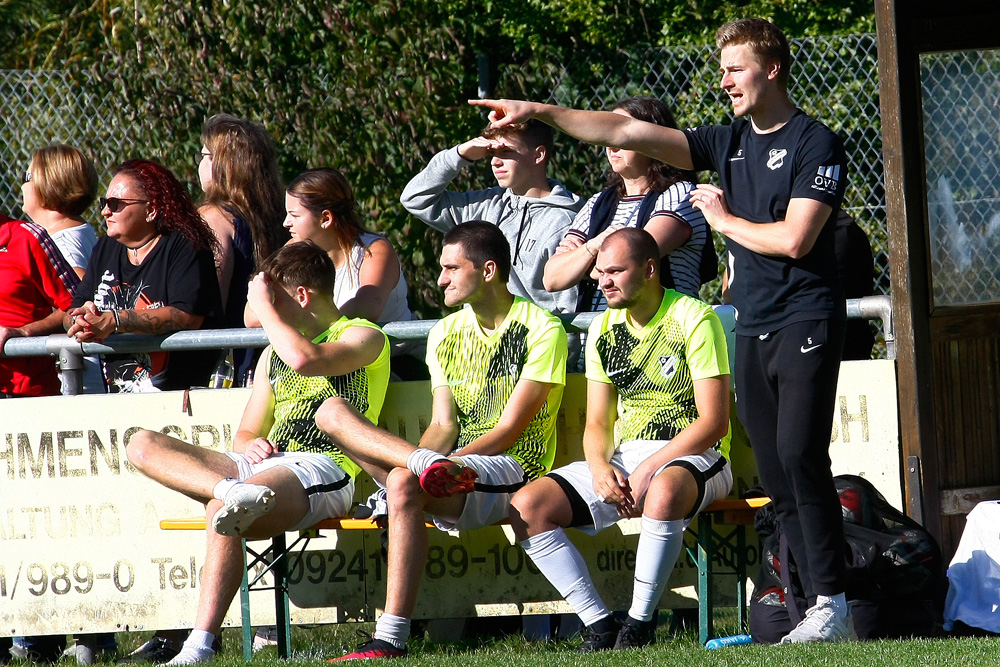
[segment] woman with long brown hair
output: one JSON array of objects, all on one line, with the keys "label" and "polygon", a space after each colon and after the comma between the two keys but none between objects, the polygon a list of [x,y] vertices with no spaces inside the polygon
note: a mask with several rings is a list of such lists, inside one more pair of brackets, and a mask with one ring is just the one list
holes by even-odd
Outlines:
[{"label": "woman with long brown hair", "polygon": [[363,229],[350,184],[340,171],[330,168],[318,168],[305,171],[289,184],[285,200],[286,216],[284,224],[294,240],[312,240],[327,252],[333,260],[337,271],[335,301],[341,312],[348,317],[361,317],[374,322],[402,321],[412,319],[407,300],[407,287],[399,259],[393,247],[386,239]]},{"label": "woman with long brown hair", "polygon": [[[345,176],[336,169],[325,167],[305,170],[289,184],[285,196],[286,215],[284,225],[291,235],[291,241],[311,240],[328,253],[336,267],[334,302],[344,316],[363,318],[373,322],[407,321],[413,319],[407,300],[407,285],[397,253],[389,242],[382,236],[366,231],[357,212],[353,191]],[[407,380],[425,379],[427,371],[423,359],[423,345],[412,342],[395,341],[392,346],[392,370],[396,377]],[[246,326],[260,326],[256,316],[248,306],[245,316]]]},{"label": "woman with long brown hair", "polygon": [[284,210],[283,191],[277,168],[277,152],[271,137],[263,126],[228,114],[218,114],[208,119],[202,131],[202,145],[198,162],[199,180],[205,194],[198,211],[215,233],[219,243],[216,261],[227,326],[239,326],[246,299],[247,283],[254,269],[288,240],[288,232],[283,228]]}]

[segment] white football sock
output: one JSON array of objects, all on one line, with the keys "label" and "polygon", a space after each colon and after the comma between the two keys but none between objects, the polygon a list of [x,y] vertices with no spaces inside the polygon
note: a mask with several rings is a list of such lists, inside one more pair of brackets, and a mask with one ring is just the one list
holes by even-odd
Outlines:
[{"label": "white football sock", "polygon": [[633,595],[629,616],[640,621],[647,621],[651,619],[664,590],[672,570],[683,547],[684,520],[662,521],[642,516],[641,521],[641,531],[636,552]]},{"label": "white football sock", "polygon": [[440,460],[448,461],[448,458],[439,453],[425,448],[417,448],[408,456],[406,464],[408,469],[415,475],[419,477],[429,466]]},{"label": "white football sock", "polygon": [[218,482],[213,489],[212,494],[214,498],[225,502],[225,495],[235,486],[242,483],[238,480],[233,478],[225,478]]},{"label": "white football sock", "polygon": [[409,618],[398,616],[392,614],[384,613],[377,619],[375,631],[372,636],[373,638],[388,642],[398,649],[405,649],[408,637],[409,637],[411,620]]},{"label": "white football sock", "polygon": [[171,667],[176,667],[195,664],[207,661],[213,658],[215,653],[212,647],[215,637],[212,633],[195,629],[190,634],[184,643],[179,653],[164,665]]},{"label": "white football sock", "polygon": [[609,616],[610,612],[601,599],[591,578],[585,561],[560,526],[552,531],[548,531],[522,541],[521,545],[538,568],[576,612],[585,625],[590,625],[603,618]]}]

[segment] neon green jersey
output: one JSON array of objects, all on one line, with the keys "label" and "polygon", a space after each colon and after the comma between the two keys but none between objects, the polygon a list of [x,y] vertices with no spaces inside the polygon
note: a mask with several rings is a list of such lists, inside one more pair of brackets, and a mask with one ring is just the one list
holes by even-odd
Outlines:
[{"label": "neon green jersey", "polygon": [[[381,353],[372,364],[346,374],[337,376],[304,376],[294,371],[271,350],[267,365],[267,375],[274,397],[274,422],[267,437],[283,451],[320,453],[330,457],[353,478],[360,471],[359,467],[342,453],[316,425],[315,416],[318,409],[327,398],[338,396],[349,402],[373,423],[377,423],[384,402],[389,376],[389,346],[386,338]],[[337,341],[345,331],[354,326],[368,327],[381,331],[378,326],[366,320],[342,318],[312,340],[316,344]]]},{"label": "neon green jersey", "polygon": [[641,330],[628,323],[625,309],[609,309],[596,317],[589,328],[586,351],[586,377],[590,380],[613,384],[618,392],[618,419],[616,423],[616,443],[640,439],[669,440],[699,417],[694,398],[694,381],[729,374],[726,342],[722,325],[711,307],[701,301],[671,290],[665,290],[660,306],[653,318]]},{"label": "neon green jersey", "polygon": [[467,307],[441,320],[428,335],[427,362],[431,377],[432,390],[448,385],[456,404],[460,430],[456,448],[463,447],[495,427],[518,382],[522,379],[557,385],[549,392],[547,399],[513,446],[505,452],[519,463],[530,478],[534,479],[550,469],[555,455],[557,417],[565,383],[565,369],[567,353],[567,336],[559,318],[528,301],[517,296],[504,322],[488,336],[481,328],[472,309]]}]

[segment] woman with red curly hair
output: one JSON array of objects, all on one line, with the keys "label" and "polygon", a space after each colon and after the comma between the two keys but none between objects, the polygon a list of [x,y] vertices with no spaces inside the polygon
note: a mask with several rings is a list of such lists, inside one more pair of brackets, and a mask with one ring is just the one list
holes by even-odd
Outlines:
[{"label": "woman with red curly hair", "polygon": [[[105,197],[100,199],[101,213],[107,223],[107,235],[98,242],[63,324],[69,335],[81,341],[101,340],[114,333],[163,334],[181,330],[213,327],[221,315],[220,296],[213,255],[216,237],[194,207],[185,189],[168,169],[150,160],[130,160],[117,167]],[[149,353],[130,355],[107,355],[102,362],[108,392],[138,392],[185,388],[206,384],[214,356],[213,351],[181,353]]]}]

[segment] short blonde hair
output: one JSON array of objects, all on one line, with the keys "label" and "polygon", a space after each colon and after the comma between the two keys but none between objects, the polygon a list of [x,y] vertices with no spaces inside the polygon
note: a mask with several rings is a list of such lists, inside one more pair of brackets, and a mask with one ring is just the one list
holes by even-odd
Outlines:
[{"label": "short blonde hair", "polygon": [[68,216],[79,216],[91,206],[96,198],[98,187],[98,176],[93,162],[79,150],[71,146],[60,144],[52,144],[36,150],[32,155],[31,170],[31,179],[39,205],[46,209],[53,210]]},{"label": "short blonde hair", "polygon": [[730,46],[747,45],[761,64],[777,61],[780,68],[778,78],[779,83],[786,87],[789,79],[791,63],[790,50],[786,36],[776,25],[762,18],[749,18],[733,21],[722,26],[716,31],[716,45],[720,49]]}]

